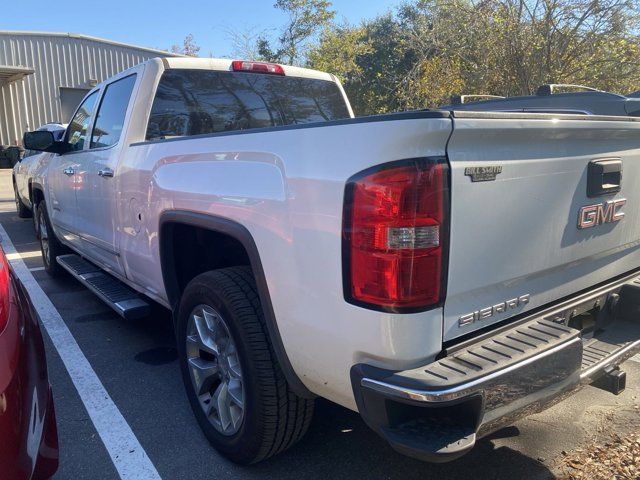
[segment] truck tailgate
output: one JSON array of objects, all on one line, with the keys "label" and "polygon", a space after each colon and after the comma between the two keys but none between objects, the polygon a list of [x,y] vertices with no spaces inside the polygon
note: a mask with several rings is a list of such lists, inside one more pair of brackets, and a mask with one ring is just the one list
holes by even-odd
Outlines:
[{"label": "truck tailgate", "polygon": [[[640,267],[640,122],[609,117],[563,117],[544,115],[492,114],[457,112],[447,152],[451,168],[451,228],[447,295],[445,304],[443,338],[448,341],[553,302]],[[592,179],[607,187],[614,176],[597,176],[602,160],[622,169],[621,191],[603,194],[592,184],[588,193],[588,179],[590,168]],[[584,223],[579,229],[579,216]]]}]

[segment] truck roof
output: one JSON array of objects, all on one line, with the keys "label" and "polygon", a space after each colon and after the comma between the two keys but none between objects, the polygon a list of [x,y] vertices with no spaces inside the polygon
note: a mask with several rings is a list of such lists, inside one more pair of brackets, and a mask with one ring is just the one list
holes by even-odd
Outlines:
[{"label": "truck roof", "polygon": [[[231,71],[233,59],[211,58],[181,57],[161,58],[166,68],[177,69],[198,69],[224,71]],[[335,82],[337,78],[328,73],[310,69],[280,64],[284,71],[286,76],[318,79]]]}]

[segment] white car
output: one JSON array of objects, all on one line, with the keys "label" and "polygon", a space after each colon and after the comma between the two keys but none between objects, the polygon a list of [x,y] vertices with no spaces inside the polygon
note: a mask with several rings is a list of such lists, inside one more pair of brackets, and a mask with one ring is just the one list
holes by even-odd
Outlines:
[{"label": "white car", "polygon": [[[52,155],[51,153],[35,151],[36,150],[26,150],[23,158],[14,165],[13,172],[13,183],[16,207],[19,218],[30,218],[33,214],[33,206],[31,194],[31,184],[34,177],[40,171],[44,168]],[[47,131],[52,132],[55,140],[60,140],[64,134],[67,125],[55,123],[49,123],[40,127],[37,131]]]},{"label": "white car", "polygon": [[184,386],[195,415],[208,440],[235,462],[254,463],[284,450],[301,438],[310,424],[316,395],[354,410],[397,451],[426,461],[450,461],[471,450],[479,437],[558,400],[589,382],[618,394],[624,387],[625,373],[617,366],[640,347],[640,122],[632,118],[492,112],[423,111],[354,118],[340,83],[331,74],[268,63],[209,59],[167,58],[150,60],[109,79],[88,94],[59,142],[48,131],[25,134],[25,147],[53,153],[46,169],[32,188],[45,267],[52,276],[66,269],[126,319],[147,314],[152,300],[173,311]]}]

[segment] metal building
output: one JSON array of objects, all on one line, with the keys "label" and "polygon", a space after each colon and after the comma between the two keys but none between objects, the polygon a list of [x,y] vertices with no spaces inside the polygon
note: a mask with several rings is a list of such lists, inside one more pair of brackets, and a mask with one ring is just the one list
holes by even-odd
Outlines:
[{"label": "metal building", "polygon": [[134,46],[78,34],[13,31],[0,31],[0,146],[19,145],[24,132],[47,123],[67,123],[83,96],[95,85],[121,71],[153,57],[175,55],[164,51]]}]

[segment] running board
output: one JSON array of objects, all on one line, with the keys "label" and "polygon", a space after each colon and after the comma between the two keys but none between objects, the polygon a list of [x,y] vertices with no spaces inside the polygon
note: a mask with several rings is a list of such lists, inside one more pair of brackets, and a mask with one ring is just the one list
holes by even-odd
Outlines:
[{"label": "running board", "polygon": [[103,301],[122,317],[128,320],[140,319],[150,314],[150,305],[136,292],[123,283],[94,265],[75,254],[69,254],[56,257],[57,262],[74,277]]}]

